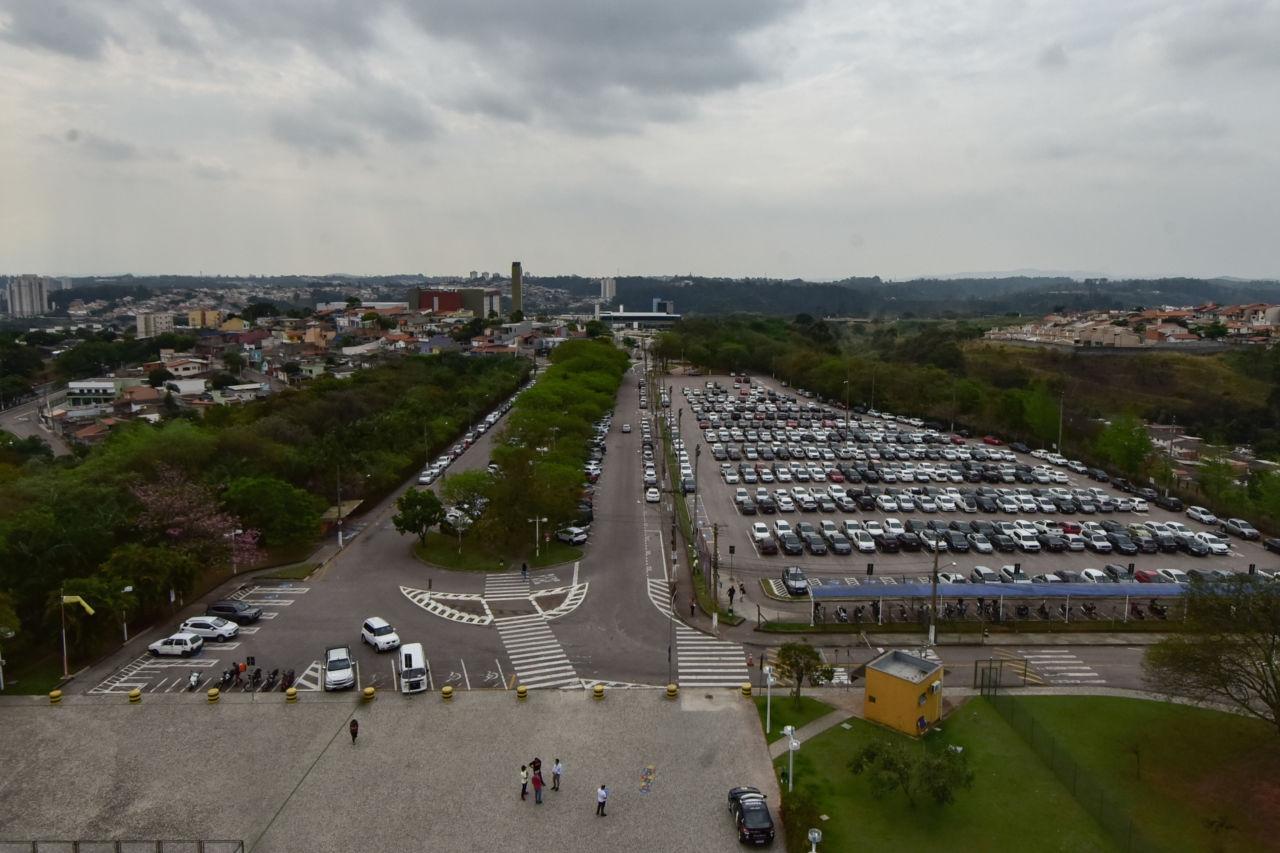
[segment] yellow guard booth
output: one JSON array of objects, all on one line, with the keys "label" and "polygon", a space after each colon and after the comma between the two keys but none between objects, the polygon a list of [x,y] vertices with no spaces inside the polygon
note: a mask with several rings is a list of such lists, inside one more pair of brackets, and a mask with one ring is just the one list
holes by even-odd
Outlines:
[{"label": "yellow guard booth", "polygon": [[865,665],[864,712],[866,719],[877,722],[912,736],[922,735],[940,719],[942,707],[942,684],[943,668],[940,662],[927,660],[915,654],[900,650],[890,650]]}]

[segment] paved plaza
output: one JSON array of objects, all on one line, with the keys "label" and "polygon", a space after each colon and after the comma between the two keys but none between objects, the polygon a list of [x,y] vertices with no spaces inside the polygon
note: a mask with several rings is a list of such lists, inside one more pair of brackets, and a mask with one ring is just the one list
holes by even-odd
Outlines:
[{"label": "paved plaza", "polygon": [[[635,849],[725,851],[738,849],[724,797],[731,785],[754,784],[767,791],[776,814],[779,798],[754,706],[734,690],[688,689],[674,702],[658,690],[612,690],[602,702],[583,691],[533,691],[523,704],[510,691],[465,691],[446,704],[436,692],[407,698],[385,692],[367,706],[351,695],[308,694],[291,706],[278,694],[235,694],[210,707],[202,694],[150,694],[136,707],[121,696],[72,695],[55,708],[42,698],[0,700],[0,839],[242,839],[252,851],[415,851],[427,849],[512,849],[534,846],[563,851]],[[548,786],[552,759],[565,763],[562,791],[545,791],[543,806],[519,799],[519,767],[535,756],[542,759]],[[595,789],[603,782],[611,789],[607,818],[595,817]],[[351,745],[347,727],[353,715],[361,722],[358,744]]]}]

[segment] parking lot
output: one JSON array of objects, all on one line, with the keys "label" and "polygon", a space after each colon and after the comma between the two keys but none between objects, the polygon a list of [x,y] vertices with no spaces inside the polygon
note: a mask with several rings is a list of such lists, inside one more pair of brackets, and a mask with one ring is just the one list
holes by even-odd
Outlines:
[{"label": "parking lot", "polygon": [[1014,451],[998,442],[959,436],[885,413],[842,413],[768,380],[669,376],[672,418],[696,466],[698,524],[704,533],[717,527],[721,570],[734,579],[764,582],[766,592],[785,596],[782,568],[799,565],[813,584],[870,584],[869,595],[881,595],[881,586],[929,580],[936,552],[943,580],[970,581],[977,565],[992,569],[994,583],[1018,566],[1018,580],[1046,583],[1145,579],[1158,570],[1243,572],[1274,569],[1278,561],[1255,541],[1224,535],[1220,528],[1159,507],[1082,473],[1081,466]]}]

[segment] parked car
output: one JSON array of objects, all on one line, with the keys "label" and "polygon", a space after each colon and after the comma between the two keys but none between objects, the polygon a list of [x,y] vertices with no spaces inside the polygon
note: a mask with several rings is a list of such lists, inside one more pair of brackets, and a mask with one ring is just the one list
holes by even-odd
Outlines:
[{"label": "parked car", "polygon": [[1198,506],[1191,506],[1186,509],[1187,517],[1198,522],[1209,525],[1214,525],[1218,523],[1218,519],[1212,512],[1205,508]]},{"label": "parked car", "polygon": [[220,617],[203,616],[189,618],[180,625],[179,632],[183,632],[195,634],[203,638],[219,641],[228,641],[233,639],[239,634],[239,626],[235,623]]},{"label": "parked car", "polygon": [[1231,518],[1222,523],[1222,531],[1227,534],[1233,535],[1248,540],[1257,540],[1261,538],[1260,533],[1248,522],[1243,519],[1237,518]]},{"label": "parked car", "polygon": [[1170,495],[1163,495],[1158,497],[1152,502],[1157,506],[1170,511],[1181,511],[1185,508],[1183,502],[1177,497]]},{"label": "parked car", "polygon": [[763,793],[756,787],[734,787],[728,793],[728,807],[733,818],[740,843],[750,843],[758,845],[768,845],[773,841],[775,833],[774,823]]},{"label": "parked car", "polygon": [[1031,583],[1030,577],[1019,567],[1012,565],[1003,565],[999,572],[999,577],[1001,581],[1006,583],[1023,584]]},{"label": "parked car", "polygon": [[203,638],[197,634],[185,631],[181,631],[161,640],[151,643],[148,647],[149,652],[155,657],[166,656],[191,656],[197,654],[203,646]]},{"label": "parked car", "polygon": [[585,544],[588,538],[588,531],[582,528],[570,526],[557,531],[556,536],[557,540],[575,546]]},{"label": "parked car", "polygon": [[399,637],[395,630],[385,619],[376,616],[367,618],[361,625],[361,640],[371,646],[378,652],[393,650],[399,646],[401,642]]},{"label": "parked car", "polygon": [[660,494],[658,488],[651,487],[646,490],[645,499],[647,503],[656,503],[660,502]]},{"label": "parked car", "polygon": [[790,595],[804,595],[808,594],[809,586],[805,572],[799,566],[789,566],[783,570],[782,575],[783,586]]},{"label": "parked car", "polygon": [[1000,583],[1000,577],[996,572],[988,567],[979,565],[975,565],[971,571],[969,579],[971,583],[988,584]]},{"label": "parked car", "polygon": [[1280,553],[1280,538],[1267,538],[1262,541],[1263,548],[1274,553]]},{"label": "parked car", "polygon": [[323,690],[328,691],[338,690],[353,687],[355,683],[355,672],[353,660],[349,648],[344,645],[326,648],[324,657]]},{"label": "parked car", "polygon": [[261,607],[253,606],[237,600],[221,600],[206,606],[205,616],[216,616],[234,622],[238,625],[247,625],[256,622],[261,618],[263,611]]}]

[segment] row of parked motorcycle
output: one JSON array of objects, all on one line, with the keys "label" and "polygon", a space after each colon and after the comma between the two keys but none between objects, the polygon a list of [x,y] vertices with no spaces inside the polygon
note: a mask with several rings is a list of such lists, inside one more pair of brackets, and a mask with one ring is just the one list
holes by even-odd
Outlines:
[{"label": "row of parked motorcycle", "polygon": [[[274,669],[265,675],[262,667],[256,667],[251,670],[243,663],[233,663],[232,666],[222,672],[218,684],[219,689],[223,692],[239,689],[243,692],[271,692],[277,690],[284,692],[294,685],[297,676],[292,668],[282,674],[280,669]],[[199,688],[204,678],[199,671],[192,670],[188,680],[188,690],[193,691]]]}]

